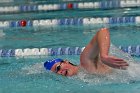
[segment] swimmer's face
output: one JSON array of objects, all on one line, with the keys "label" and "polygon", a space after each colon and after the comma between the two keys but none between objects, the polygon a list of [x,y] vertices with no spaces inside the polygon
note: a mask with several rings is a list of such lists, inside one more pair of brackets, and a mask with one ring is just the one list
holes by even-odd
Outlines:
[{"label": "swimmer's face", "polygon": [[56,63],[56,65],[55,63],[51,69],[51,71],[53,71],[55,73],[65,76],[73,76],[75,74],[75,70],[73,69],[73,65],[70,64],[69,61],[65,60],[64,61]]}]

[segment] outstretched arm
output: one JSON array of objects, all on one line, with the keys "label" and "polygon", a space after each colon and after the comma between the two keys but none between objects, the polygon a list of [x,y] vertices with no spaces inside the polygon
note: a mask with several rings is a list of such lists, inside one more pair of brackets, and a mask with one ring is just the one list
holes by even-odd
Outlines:
[{"label": "outstretched arm", "polygon": [[97,32],[97,44],[99,48],[100,58],[101,56],[101,61],[105,64],[111,67],[119,69],[125,69],[126,67],[127,65],[128,67],[128,63],[122,59],[116,57],[110,56],[108,54],[110,46],[110,36],[109,32],[107,28],[102,28],[101,30]]}]

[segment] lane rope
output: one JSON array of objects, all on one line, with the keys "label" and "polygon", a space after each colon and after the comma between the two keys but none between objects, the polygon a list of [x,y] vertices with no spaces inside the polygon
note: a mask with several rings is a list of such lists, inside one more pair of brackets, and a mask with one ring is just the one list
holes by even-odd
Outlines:
[{"label": "lane rope", "polygon": [[29,5],[30,4],[24,5],[10,6],[6,6],[0,7],[0,13],[8,13],[21,12],[42,11],[48,11],[52,10],[50,11],[59,10],[74,9],[104,9],[119,8],[130,7],[128,8],[133,7],[140,7],[140,0],[108,0],[106,1],[89,2],[75,2],[71,3],[67,2],[68,3],[52,4],[39,4],[33,3]]},{"label": "lane rope", "polygon": [[27,20],[11,21],[0,21],[0,28],[4,28],[17,27],[34,27],[43,26],[48,27],[53,26],[68,25],[87,25],[106,24],[110,25],[117,24],[139,24],[140,22],[140,16],[129,16],[127,17],[107,17],[99,18],[101,17],[95,18],[90,17],[84,18],[66,18],[56,19],[52,19],[36,20]]},{"label": "lane rope", "polygon": [[[21,49],[1,49],[0,52],[0,56],[3,57],[17,57],[32,56],[49,56],[64,55],[80,55],[84,48],[85,47],[60,47],[56,48],[35,48],[29,49],[31,48]],[[119,50],[120,49],[123,51],[128,53],[133,56],[140,56],[140,45],[136,45],[138,46],[119,46]]]}]

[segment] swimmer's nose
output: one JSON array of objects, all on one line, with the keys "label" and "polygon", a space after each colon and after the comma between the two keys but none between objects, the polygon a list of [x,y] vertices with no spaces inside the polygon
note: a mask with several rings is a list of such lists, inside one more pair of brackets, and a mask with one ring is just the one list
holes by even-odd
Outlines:
[{"label": "swimmer's nose", "polygon": [[66,71],[65,70],[61,70],[57,72],[59,73],[57,74],[64,75],[65,75]]},{"label": "swimmer's nose", "polygon": [[63,75],[63,74],[62,70],[60,70],[56,73],[62,75]]}]

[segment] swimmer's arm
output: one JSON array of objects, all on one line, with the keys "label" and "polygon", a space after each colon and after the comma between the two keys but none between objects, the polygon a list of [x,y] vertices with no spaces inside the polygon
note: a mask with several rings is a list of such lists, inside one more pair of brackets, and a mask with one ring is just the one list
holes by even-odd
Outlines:
[{"label": "swimmer's arm", "polygon": [[109,32],[107,28],[104,28],[100,30],[97,34],[97,41],[100,53],[100,56],[103,63],[113,68],[117,68],[118,69],[122,68],[122,69],[126,67],[127,66],[128,66],[127,62],[122,59],[115,57],[110,56],[108,55],[110,46],[110,36]]},{"label": "swimmer's arm", "polygon": [[129,66],[127,62],[122,59],[112,56],[105,56],[101,58],[102,62],[107,65],[113,68],[126,70],[127,68],[127,66]]}]

